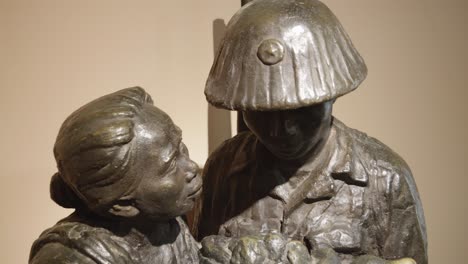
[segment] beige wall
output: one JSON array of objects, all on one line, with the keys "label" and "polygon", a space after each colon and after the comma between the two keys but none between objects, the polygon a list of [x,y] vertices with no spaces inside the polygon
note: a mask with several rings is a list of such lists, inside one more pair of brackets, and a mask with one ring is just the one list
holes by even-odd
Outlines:
[{"label": "beige wall", "polygon": [[[212,61],[212,21],[217,18],[228,19],[238,8],[240,0],[173,1],[64,0],[0,0],[0,137],[2,141],[0,155],[1,178],[0,197],[2,202],[1,216],[0,263],[25,263],[31,243],[42,231],[70,212],[55,205],[48,197],[49,178],[55,171],[52,148],[59,126],[69,113],[89,100],[118,89],[140,84],[152,94],[156,105],[165,110],[184,131],[184,138],[195,160],[203,164],[208,152],[207,121],[208,108],[203,95],[204,82]],[[465,201],[467,149],[467,66],[468,56],[467,3],[461,0],[416,0],[410,1],[356,0],[350,1],[324,0],[340,19],[368,64],[370,76],[357,91],[337,101],[335,115],[349,125],[378,138],[402,155],[412,168],[423,200],[428,227],[431,263],[464,263],[468,257],[467,205]]]}]

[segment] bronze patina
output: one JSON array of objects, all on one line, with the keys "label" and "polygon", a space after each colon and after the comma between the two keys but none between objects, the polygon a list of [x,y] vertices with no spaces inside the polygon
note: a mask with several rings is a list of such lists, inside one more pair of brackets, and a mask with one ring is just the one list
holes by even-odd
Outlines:
[{"label": "bronze patina", "polygon": [[277,233],[261,234],[236,238],[220,236],[211,236],[198,243],[190,233],[182,216],[191,209],[200,193],[202,185],[197,165],[189,158],[188,151],[182,140],[181,131],[166,113],[154,106],[151,97],[141,88],[135,87],[118,91],[92,101],[71,114],[64,122],[58,134],[54,149],[58,172],[52,176],[50,187],[51,198],[61,207],[76,209],[73,213],[42,233],[32,246],[29,260],[30,264],[72,263],[87,264],[207,263],[288,263],[292,264],[309,263],[312,258],[303,244]]},{"label": "bronze patina", "polygon": [[[54,148],[58,171],[51,179],[50,189],[51,197],[59,206],[76,209],[73,213],[42,233],[32,246],[29,263],[137,264],[150,263],[257,264],[392,264],[428,263],[426,231],[422,207],[411,171],[403,159],[381,142],[357,130],[349,128],[332,115],[333,106],[337,98],[355,90],[365,79],[367,71],[366,65],[338,20],[324,4],[317,0],[244,0],[243,7],[231,20],[207,81],[205,92],[208,102],[214,106],[240,112],[247,129],[222,144],[208,159],[201,177],[182,140],[182,133],[167,114],[153,105],[151,97],[140,87],[128,88],[99,98],[78,109],[67,118],[60,129]],[[193,231],[199,242],[190,234],[184,215],[194,207]]]},{"label": "bronze patina", "polygon": [[226,35],[211,69],[205,91],[208,102],[215,106],[242,112],[248,130],[223,143],[209,158],[203,172],[204,189],[195,221],[199,238],[215,234],[230,237],[239,237],[268,232],[275,232],[304,243],[311,253],[326,250],[337,258],[322,263],[386,263],[382,260],[399,260],[403,263],[427,263],[427,245],[424,216],[414,179],[405,161],[381,142],[347,126],[331,115],[335,99],[356,89],[367,75],[366,65],[336,17],[324,4],[316,0],[255,0],[245,5],[229,22]]},{"label": "bronze patina", "polygon": [[52,178],[50,187],[51,197],[58,205],[76,210],[72,214],[41,234],[32,247],[29,264],[54,263],[110,263],[114,264],[143,263],[197,263],[199,245],[190,234],[185,223],[180,217],[192,208],[195,197],[201,192],[201,181],[196,163],[190,160],[187,150],[181,139],[181,130],[175,126],[169,116],[153,105],[151,98],[143,89],[137,87],[122,90],[95,100],[82,107],[69,116],[63,124],[57,137],[54,150],[58,171]]}]

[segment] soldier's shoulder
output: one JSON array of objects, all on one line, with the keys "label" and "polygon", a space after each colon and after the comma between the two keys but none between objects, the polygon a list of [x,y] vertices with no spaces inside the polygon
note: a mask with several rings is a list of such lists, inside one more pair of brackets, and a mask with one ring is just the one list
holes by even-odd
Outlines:
[{"label": "soldier's shoulder", "polygon": [[361,131],[349,127],[337,120],[335,120],[334,124],[338,132],[342,137],[346,137],[352,144],[353,154],[358,156],[358,160],[367,170],[368,174],[384,177],[384,175],[388,177],[395,174],[400,175],[410,175],[411,173],[409,166],[403,158],[389,147],[376,138],[372,137]]},{"label": "soldier's shoulder", "polygon": [[[403,158],[387,146],[380,141],[364,133],[354,129],[346,128],[343,124],[342,128],[350,137],[354,146],[354,152],[359,158],[359,163],[364,165],[368,178],[369,197],[374,195],[371,209],[376,211],[376,219],[379,219],[382,229],[397,224],[401,221],[401,226],[398,226],[398,230],[406,230],[411,238],[417,244],[407,244],[410,251],[412,247],[418,247],[418,252],[409,254],[406,256],[413,256],[420,263],[427,263],[427,240],[426,227],[423,209],[415,181],[409,167]],[[393,245],[404,243],[400,237],[396,237],[396,241]],[[394,223],[388,221],[395,221]]]},{"label": "soldier's shoulder", "polygon": [[392,203],[394,207],[403,208],[408,208],[413,207],[418,217],[420,223],[424,226],[424,220],[421,203],[416,184],[411,171],[409,167],[403,158],[387,146],[378,140],[360,131],[345,127],[342,123],[339,124],[341,131],[347,135],[352,143],[353,155],[355,157],[354,162],[356,167],[365,169],[356,171],[365,174],[368,180],[368,188],[373,192],[384,196],[382,208],[386,207],[385,203]]},{"label": "soldier's shoulder", "polygon": [[231,138],[226,140],[211,153],[208,158],[206,166],[220,161],[218,160],[231,160],[240,154],[249,152],[257,138],[249,131],[245,131],[247,132],[242,132]]}]

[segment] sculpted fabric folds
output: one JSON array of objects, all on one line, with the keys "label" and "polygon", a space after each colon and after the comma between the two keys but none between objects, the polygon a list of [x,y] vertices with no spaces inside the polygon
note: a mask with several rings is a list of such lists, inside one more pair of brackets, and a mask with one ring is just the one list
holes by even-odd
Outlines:
[{"label": "sculpted fabric folds", "polygon": [[[333,99],[350,92],[358,87],[367,75],[366,65],[337,19],[325,5],[318,1],[310,0],[303,1],[279,0],[259,0],[248,4],[235,15],[228,25],[227,32],[207,81],[205,92],[208,101],[218,107],[239,110],[254,110],[293,109]],[[260,54],[264,41],[277,40],[284,50],[280,61],[273,64],[264,62]],[[271,49],[271,53],[279,51]]]},{"label": "sculpted fabric folds", "polygon": [[197,215],[199,237],[218,234],[230,237],[239,237],[260,233],[265,230],[273,230],[300,241],[305,241],[313,249],[331,248],[341,254],[342,264],[347,263],[346,258],[352,255],[367,254],[392,259],[411,257],[421,264],[427,263],[427,248],[425,222],[421,204],[415,183],[408,166],[397,154],[377,140],[359,131],[349,128],[335,118],[332,130],[323,150],[315,158],[316,164],[301,166],[289,180],[282,179],[274,168],[275,162],[269,159],[255,135],[250,132],[245,132],[227,141],[212,154],[207,162],[204,172],[204,190],[201,209]]}]

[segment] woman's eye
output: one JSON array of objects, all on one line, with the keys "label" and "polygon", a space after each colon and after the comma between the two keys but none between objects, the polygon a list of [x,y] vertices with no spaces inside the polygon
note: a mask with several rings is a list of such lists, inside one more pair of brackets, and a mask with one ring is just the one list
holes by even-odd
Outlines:
[{"label": "woman's eye", "polygon": [[177,160],[177,157],[176,156],[172,158],[170,162],[166,167],[166,174],[167,174],[175,169]]},{"label": "woman's eye", "polygon": [[174,169],[176,166],[177,161],[177,157],[174,157],[171,162],[170,169]]}]

